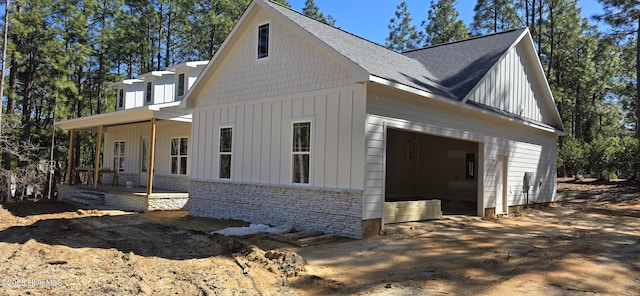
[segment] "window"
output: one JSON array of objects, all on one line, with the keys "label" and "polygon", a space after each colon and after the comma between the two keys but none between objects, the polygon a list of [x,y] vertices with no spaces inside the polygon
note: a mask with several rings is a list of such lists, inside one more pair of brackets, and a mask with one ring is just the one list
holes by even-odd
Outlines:
[{"label": "window", "polygon": [[466,179],[474,179],[475,177],[475,154],[473,153],[467,153],[466,156],[465,161],[466,159],[465,175]]},{"label": "window", "polygon": [[185,75],[184,73],[178,75],[178,96],[183,96],[185,92]]},{"label": "window", "polygon": [[260,59],[268,57],[269,45],[269,24],[263,24],[265,25],[260,25],[258,28],[258,45],[257,58]]},{"label": "window", "polygon": [[117,141],[115,142],[114,143],[113,164],[113,168],[119,172],[124,172],[125,168],[125,142],[123,141]]},{"label": "window", "polygon": [[292,151],[293,159],[292,163],[293,165],[292,171],[293,175],[292,183],[309,184],[310,158],[311,122],[300,122],[293,124],[293,147]]},{"label": "window", "polygon": [[118,107],[121,108],[124,106],[124,91],[123,89],[119,89],[118,96]]},{"label": "window", "polygon": [[152,82],[148,82],[146,86],[146,102],[149,103],[151,102],[152,96]]},{"label": "window", "polygon": [[232,144],[232,128],[229,127],[225,128],[220,128],[220,141],[219,156],[220,160],[219,165],[219,178],[229,179],[231,175]]},{"label": "window", "polygon": [[142,138],[141,165],[141,172],[148,172],[149,158],[149,138]]},{"label": "window", "polygon": [[187,175],[188,148],[188,138],[184,137],[185,138],[171,138],[171,174]]}]

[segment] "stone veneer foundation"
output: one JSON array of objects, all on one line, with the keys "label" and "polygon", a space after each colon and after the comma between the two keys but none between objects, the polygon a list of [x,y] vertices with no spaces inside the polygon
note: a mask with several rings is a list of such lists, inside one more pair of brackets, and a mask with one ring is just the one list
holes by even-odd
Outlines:
[{"label": "stone veneer foundation", "polygon": [[355,190],[333,190],[294,186],[263,185],[226,182],[197,181],[191,179],[191,185],[189,199],[186,206],[192,216],[206,217],[222,219],[237,219],[255,223],[279,225],[292,221],[296,230],[315,230],[347,237],[363,238],[362,208],[363,192]]}]

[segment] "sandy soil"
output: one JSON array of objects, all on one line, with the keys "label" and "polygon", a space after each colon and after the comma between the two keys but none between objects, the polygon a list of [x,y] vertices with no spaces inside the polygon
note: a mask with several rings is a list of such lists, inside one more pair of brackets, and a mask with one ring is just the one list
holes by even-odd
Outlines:
[{"label": "sandy soil", "polygon": [[559,202],[550,207],[531,208],[511,217],[494,220],[463,216],[447,216],[443,220],[387,225],[383,236],[362,240],[344,239],[316,246],[297,248],[270,240],[262,235],[238,238],[211,236],[210,232],[224,227],[246,225],[239,221],[216,220],[188,217],[184,211],[169,212],[131,213],[109,210],[83,209],[60,202],[50,201],[11,203],[0,208],[0,295],[93,295],[97,294],[116,295],[330,295],[589,295],[593,294],[640,295],[640,195],[636,187],[623,182],[578,184],[566,179],[559,184]]}]

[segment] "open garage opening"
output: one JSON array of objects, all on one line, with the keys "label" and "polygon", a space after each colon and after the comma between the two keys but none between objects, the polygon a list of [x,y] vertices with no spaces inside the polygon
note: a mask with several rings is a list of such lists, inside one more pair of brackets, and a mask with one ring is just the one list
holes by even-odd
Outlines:
[{"label": "open garage opening", "polygon": [[479,144],[474,142],[396,129],[388,128],[386,140],[386,163],[385,202],[388,204],[393,202],[410,201],[440,200],[442,213],[449,214],[477,215]]}]

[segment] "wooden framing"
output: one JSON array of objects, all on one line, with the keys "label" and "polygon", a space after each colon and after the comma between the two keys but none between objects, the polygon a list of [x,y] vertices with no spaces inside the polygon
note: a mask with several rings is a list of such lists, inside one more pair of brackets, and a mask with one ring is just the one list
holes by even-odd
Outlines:
[{"label": "wooden framing", "polygon": [[99,125],[98,128],[97,134],[96,155],[94,167],[93,189],[98,187],[99,176],[100,170],[100,153],[102,146],[102,137],[103,125]]},{"label": "wooden framing", "polygon": [[156,119],[151,117],[151,128],[149,148],[149,166],[148,170],[147,189],[146,194],[148,196],[152,194],[153,178],[154,166],[155,152],[156,130]]},{"label": "wooden framing", "polygon": [[68,185],[72,185],[72,180],[73,180],[72,176],[73,172],[73,156],[74,138],[75,130],[70,128],[69,133],[69,142],[68,155],[67,174],[67,178],[66,182]]}]

